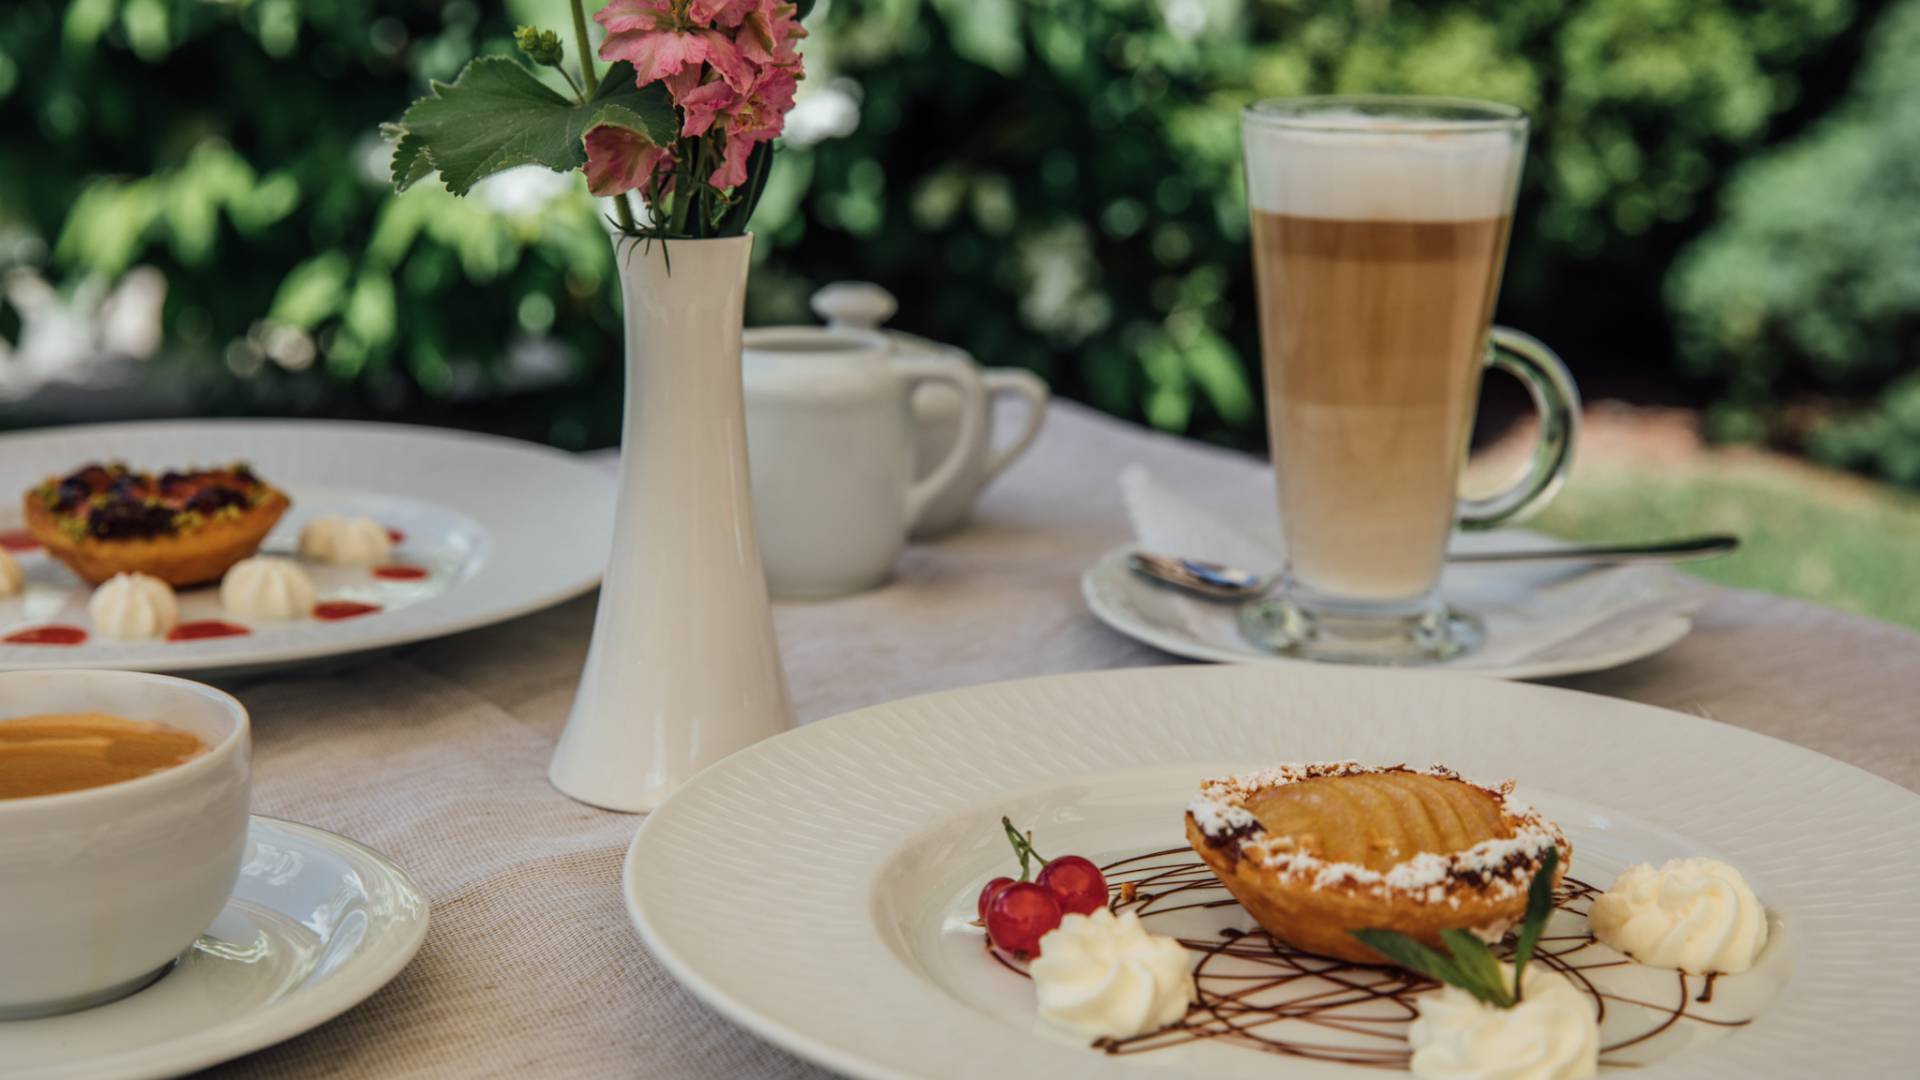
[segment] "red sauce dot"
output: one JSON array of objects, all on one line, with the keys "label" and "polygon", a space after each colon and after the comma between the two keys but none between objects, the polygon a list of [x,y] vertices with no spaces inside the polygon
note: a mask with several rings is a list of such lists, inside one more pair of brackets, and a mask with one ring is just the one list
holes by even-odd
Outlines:
[{"label": "red sauce dot", "polygon": [[240,625],[219,620],[202,620],[182,623],[173,628],[167,635],[168,641],[187,641],[246,635],[250,633],[249,629]]},{"label": "red sauce dot", "polygon": [[386,531],[391,543],[395,545],[401,544],[406,540],[406,535],[403,531],[388,527]]},{"label": "red sauce dot", "polygon": [[32,533],[22,528],[12,530],[0,530],[0,548],[10,552],[26,552],[39,549],[42,545]]},{"label": "red sauce dot", "polygon": [[316,619],[334,621],[371,614],[381,610],[380,605],[350,601],[332,601],[318,604],[313,610],[313,615]]},{"label": "red sauce dot", "polygon": [[419,580],[428,577],[429,573],[425,568],[406,564],[389,564],[373,568],[372,572],[375,577],[392,580]]},{"label": "red sauce dot", "polygon": [[78,627],[63,625],[45,625],[15,632],[0,640],[7,644],[72,646],[84,643],[88,636],[86,631]]}]

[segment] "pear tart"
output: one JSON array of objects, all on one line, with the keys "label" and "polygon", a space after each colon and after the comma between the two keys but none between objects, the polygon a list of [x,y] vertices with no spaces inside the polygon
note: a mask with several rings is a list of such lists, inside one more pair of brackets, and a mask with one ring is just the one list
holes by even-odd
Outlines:
[{"label": "pear tart", "polygon": [[1523,918],[1529,885],[1549,846],[1560,850],[1559,868],[1567,866],[1572,850],[1559,828],[1513,796],[1512,780],[1492,789],[1439,766],[1425,770],[1336,762],[1283,765],[1246,775],[1208,780],[1187,808],[1188,841],[1238,901],[1275,937],[1308,952],[1364,963],[1387,962],[1350,935],[1351,929],[1392,929],[1438,947],[1444,929],[1468,929],[1492,941]]}]

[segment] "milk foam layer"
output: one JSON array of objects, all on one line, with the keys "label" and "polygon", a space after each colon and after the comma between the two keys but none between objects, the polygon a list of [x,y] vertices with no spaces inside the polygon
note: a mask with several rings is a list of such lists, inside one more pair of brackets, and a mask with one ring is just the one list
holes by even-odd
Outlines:
[{"label": "milk foam layer", "polygon": [[[1506,130],[1475,130],[1475,124],[1330,110],[1297,117],[1249,116],[1244,125],[1249,202],[1257,211],[1331,220],[1463,221],[1501,217],[1510,211],[1525,144],[1524,135]],[[1312,128],[1287,126],[1291,123],[1312,124]]]}]

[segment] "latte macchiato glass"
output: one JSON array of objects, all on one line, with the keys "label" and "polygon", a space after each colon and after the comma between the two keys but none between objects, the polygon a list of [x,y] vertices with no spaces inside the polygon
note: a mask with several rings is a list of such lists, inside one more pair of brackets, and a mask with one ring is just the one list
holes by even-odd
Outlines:
[{"label": "latte macchiato glass", "polygon": [[[1269,426],[1287,556],[1282,592],[1241,609],[1241,628],[1253,641],[1285,653],[1346,662],[1401,664],[1448,658],[1477,646],[1483,634],[1473,615],[1447,609],[1436,590],[1452,528],[1483,528],[1537,509],[1558,489],[1570,460],[1579,400],[1559,358],[1530,337],[1491,325],[1527,135],[1525,113],[1497,104],[1433,98],[1333,97],[1262,102],[1243,112],[1243,132]],[[1543,418],[1542,436],[1528,472],[1514,487],[1487,500],[1459,500],[1456,486],[1472,429],[1482,370],[1489,365],[1510,372],[1526,383]]]}]

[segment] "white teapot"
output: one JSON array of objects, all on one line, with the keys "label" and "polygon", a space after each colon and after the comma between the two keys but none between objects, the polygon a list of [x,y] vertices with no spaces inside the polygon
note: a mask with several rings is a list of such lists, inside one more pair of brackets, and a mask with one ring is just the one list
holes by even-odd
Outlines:
[{"label": "white teapot", "polygon": [[[915,538],[930,538],[954,531],[967,522],[979,493],[1030,446],[1044,421],[1049,390],[1045,382],[1031,372],[1015,368],[994,368],[981,371],[978,388],[963,392],[945,384],[927,384],[915,392],[912,403],[916,432],[916,476],[928,477],[956,445],[963,447],[965,460],[960,481],[939,495],[912,531]],[[837,282],[823,287],[812,296],[812,309],[832,328],[876,330],[898,310],[895,298],[879,285],[862,282]],[[898,331],[885,331],[897,358],[952,357],[973,363],[966,351]],[[1022,429],[1009,443],[995,448],[993,399],[1002,397],[1022,398],[1028,405]],[[976,435],[963,439],[959,422],[969,394],[985,419]]]},{"label": "white teapot", "polygon": [[[964,359],[942,355],[898,356],[886,336],[870,330],[798,326],[749,329],[743,335],[743,381],[755,526],[771,594],[784,599],[824,598],[862,591],[885,582],[912,528],[969,476],[966,449],[981,437],[986,396],[978,371]],[[959,402],[954,445],[924,476],[915,478],[915,426],[909,402],[922,386],[941,386]]]}]

